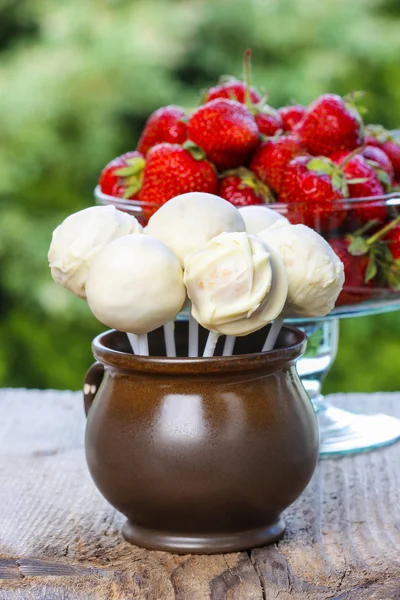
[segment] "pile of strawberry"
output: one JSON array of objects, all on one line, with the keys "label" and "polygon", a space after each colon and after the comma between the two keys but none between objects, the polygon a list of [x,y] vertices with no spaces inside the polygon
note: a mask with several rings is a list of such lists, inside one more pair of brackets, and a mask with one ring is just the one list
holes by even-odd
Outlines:
[{"label": "pile of strawberry", "polygon": [[[99,182],[100,190],[107,195],[141,202],[146,219],[160,206],[176,195],[192,191],[216,193],[238,207],[275,203],[292,223],[302,223],[314,228],[326,237],[345,264],[346,284],[340,302],[347,304],[365,299],[377,288],[400,289],[400,225],[382,201],[372,199],[400,188],[400,141],[381,126],[364,124],[355,104],[355,95],[345,98],[332,94],[323,94],[308,107],[293,105],[275,109],[268,105],[256,89],[249,84],[249,52],[245,60],[246,82],[230,78],[206,91],[202,104],[189,114],[182,108],[173,105],[159,108],[148,119],[135,150],[116,158],[103,169]],[[347,198],[367,199],[346,203]]]}]

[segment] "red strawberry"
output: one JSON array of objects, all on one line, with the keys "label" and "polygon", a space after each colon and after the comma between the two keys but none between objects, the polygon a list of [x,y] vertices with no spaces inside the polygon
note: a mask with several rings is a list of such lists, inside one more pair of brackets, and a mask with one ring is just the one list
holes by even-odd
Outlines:
[{"label": "red strawberry", "polygon": [[218,169],[223,170],[236,167],[245,164],[250,154],[259,142],[259,134],[256,122],[246,106],[235,101],[224,99],[215,99],[197,108],[192,114],[188,122],[188,129],[189,137],[192,141],[203,149],[207,157]]},{"label": "red strawberry", "polygon": [[145,161],[142,154],[137,151],[130,151],[114,159],[104,167],[100,175],[99,182],[100,188],[102,192],[111,196],[115,196],[127,199],[136,199],[142,183],[143,170],[145,165]]},{"label": "red strawberry", "polygon": [[306,112],[306,107],[297,104],[297,105],[284,106],[278,109],[278,113],[280,114],[283,126],[284,131],[291,132],[295,127],[303,118]]},{"label": "red strawberry", "polygon": [[260,180],[267,184],[273,191],[279,193],[282,180],[287,164],[304,150],[299,140],[294,135],[288,135],[283,137],[279,137],[263,142],[256,151],[253,156],[250,163],[250,168]]},{"label": "red strawberry", "polygon": [[230,202],[237,207],[252,205],[261,205],[274,200],[268,187],[255,177],[254,173],[243,167],[238,168],[238,169],[226,172],[222,178],[219,186],[218,195]]},{"label": "red strawberry", "polygon": [[333,94],[325,94],[316,99],[307,110],[303,119],[296,128],[297,133],[310,153],[314,155],[322,155],[329,156],[340,150],[352,150],[361,145],[364,139],[363,126],[360,115],[354,106],[346,102],[340,96]]},{"label": "red strawberry", "polygon": [[382,150],[386,153],[390,160],[392,164],[394,171],[394,175],[396,179],[400,179],[400,142],[393,140],[387,140],[382,146]]},{"label": "red strawberry", "polygon": [[383,239],[388,243],[388,247],[392,255],[395,260],[400,260],[400,225],[397,225],[386,234]]},{"label": "red strawberry", "polygon": [[[143,183],[140,195],[142,202],[160,206],[175,196],[192,191],[206,192],[216,194],[218,187],[218,179],[214,167],[204,157],[204,153],[188,141],[183,147],[179,145],[165,143],[154,146],[148,153],[144,170]],[[149,212],[145,216],[150,217]]]},{"label": "red strawberry", "polygon": [[367,144],[377,146],[385,152],[391,161],[394,171],[394,178],[399,181],[400,177],[400,140],[394,136],[393,133],[378,125],[368,125],[366,128],[366,140]]},{"label": "red strawberry", "polygon": [[[205,101],[206,102],[220,98],[235,100],[240,103],[245,104],[246,102],[246,82],[233,78],[209,89],[206,96]],[[252,104],[256,104],[260,102],[262,98],[255,88],[251,87],[249,89],[250,100]]]},{"label": "red strawberry", "polygon": [[254,117],[259,129],[259,132],[267,136],[273,136],[278,130],[282,129],[282,124],[280,115],[274,108],[264,103],[263,99],[255,89],[251,85],[251,52],[248,48],[244,54],[244,81],[239,81],[233,78],[207,91],[206,102],[218,98],[225,98],[238,101],[246,106]]},{"label": "red strawberry", "polygon": [[[343,165],[342,169],[348,182],[349,194],[350,198],[366,198],[383,195],[385,191],[383,184],[379,181],[378,176],[374,169],[360,153],[350,157],[347,152],[339,152],[331,156],[333,162],[339,165]],[[354,203],[351,207],[351,216],[363,223],[374,220],[378,223],[383,223],[387,217],[387,212],[386,207],[382,201],[366,201],[368,202]],[[354,183],[350,183],[353,179]]]},{"label": "red strawberry", "polygon": [[[387,154],[380,148],[376,146],[367,145],[362,151],[361,153],[370,165],[377,171],[378,177],[382,182],[385,186],[390,187],[393,181],[394,177],[394,171],[393,166]],[[380,172],[381,171],[387,174],[388,178],[384,178]]]},{"label": "red strawberry", "polygon": [[352,240],[348,238],[332,238],[327,241],[338,256],[344,265],[345,281],[344,286],[336,302],[336,306],[352,304],[367,300],[370,295],[371,282],[366,282],[366,275],[369,263],[369,258],[367,254],[363,255],[352,255],[349,250]]},{"label": "red strawberry", "polygon": [[275,135],[278,131],[283,129],[282,119],[278,111],[266,104],[256,109],[255,112],[254,117],[259,129],[260,133],[264,135],[269,137]]},{"label": "red strawberry", "polygon": [[296,156],[287,166],[282,182],[278,201],[289,204],[287,218],[293,223],[302,223],[320,231],[330,231],[337,228],[342,224],[346,217],[345,207],[335,202],[342,200],[348,196],[347,184],[344,176],[335,164],[326,157]]},{"label": "red strawberry", "polygon": [[172,143],[183,144],[187,138],[186,113],[182,108],[170,105],[171,106],[162,107],[152,113],[146,123],[143,131],[138,143],[137,149],[145,156],[150,148],[157,144],[165,142]]}]

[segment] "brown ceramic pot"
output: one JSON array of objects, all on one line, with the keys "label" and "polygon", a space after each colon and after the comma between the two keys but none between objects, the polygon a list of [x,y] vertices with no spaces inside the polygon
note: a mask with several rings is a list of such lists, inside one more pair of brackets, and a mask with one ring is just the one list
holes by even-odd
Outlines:
[{"label": "brown ceramic pot", "polygon": [[[261,331],[236,341],[235,356],[206,358],[165,358],[161,330],[150,335],[150,352],[159,356],[142,357],[131,354],[125,334],[111,330],[94,339],[92,349],[98,362],[89,369],[85,385],[85,403],[88,413],[86,436],[86,457],[91,474],[99,490],[113,506],[128,517],[122,532],[129,542],[148,548],[184,553],[211,553],[235,551],[263,545],[277,540],[285,530],[281,514],[302,492],[312,476],[318,458],[318,433],[314,410],[296,372],[295,361],[305,351],[306,337],[300,330],[285,326],[282,330],[275,350],[265,353],[260,352],[244,353],[261,347],[267,333]],[[187,352],[187,323],[177,323],[178,356]]]}]

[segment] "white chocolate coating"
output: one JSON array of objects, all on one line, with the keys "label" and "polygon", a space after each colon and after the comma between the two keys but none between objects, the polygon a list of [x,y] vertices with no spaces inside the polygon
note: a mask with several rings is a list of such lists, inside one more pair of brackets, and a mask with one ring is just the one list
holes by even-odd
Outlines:
[{"label": "white chocolate coating", "polygon": [[237,233],[224,233],[205,243],[185,259],[184,281],[192,304],[192,314],[197,321],[208,330],[227,335],[243,336],[263,327],[279,315],[286,301],[288,287],[285,269],[277,253],[256,237],[242,232]]},{"label": "white chocolate coating", "polygon": [[87,301],[92,312],[98,320],[109,327],[139,335],[147,333],[174,319],[185,301],[186,291],[183,282],[183,272],[179,261],[169,248],[160,241],[147,235],[129,235],[113,241],[102,249],[90,266],[86,285]]},{"label": "white chocolate coating", "polygon": [[183,265],[185,257],[194,251],[197,247],[223,232],[245,231],[245,225],[243,219],[237,209],[230,203],[215,195],[201,192],[191,192],[176,197],[166,202],[150,219],[145,233],[160,239],[177,255]]},{"label": "white chocolate coating", "polygon": [[344,283],[344,269],[343,264],[325,239],[313,230],[303,225],[291,225],[275,229],[268,229],[258,234],[268,245],[276,249],[280,255],[287,270],[289,287],[287,302],[282,316],[291,318],[298,317],[319,317],[327,315],[333,308]]},{"label": "white chocolate coating", "polygon": [[275,210],[271,209],[266,206],[258,205],[252,205],[248,206],[245,206],[238,209],[245,223],[247,233],[256,235],[260,232],[271,227],[278,227],[288,225],[290,224],[286,218]]},{"label": "white chocolate coating", "polygon": [[132,216],[118,210],[113,206],[93,206],[73,214],[68,217],[54,230],[48,256],[49,264],[53,279],[81,298],[86,299],[85,287],[89,266],[94,258],[105,245],[116,238],[130,234],[142,233],[142,228],[137,220]]}]

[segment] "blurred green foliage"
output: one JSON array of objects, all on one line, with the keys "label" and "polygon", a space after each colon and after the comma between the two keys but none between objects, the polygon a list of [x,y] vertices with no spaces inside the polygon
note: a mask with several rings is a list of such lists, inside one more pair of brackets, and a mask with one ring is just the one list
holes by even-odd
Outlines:
[{"label": "blurred green foliage", "polygon": [[[79,388],[86,369],[91,362],[90,341],[103,327],[94,320],[85,304],[52,283],[47,266],[47,252],[53,228],[70,213],[93,203],[92,192],[102,166],[115,155],[134,148],[147,115],[159,105],[171,103],[193,106],[198,102],[200,89],[216,82],[221,73],[241,74],[242,51],[249,46],[253,51],[253,83],[268,91],[270,104],[277,106],[294,99],[305,104],[324,91],[346,93],[354,89],[367,89],[368,120],[393,128],[400,125],[400,4],[394,0],[245,0],[125,0],[70,0],[66,4],[53,0],[0,0],[0,336],[0,386]],[[400,389],[399,350],[400,314],[393,314],[342,321],[339,355],[325,388],[331,391]]]}]

